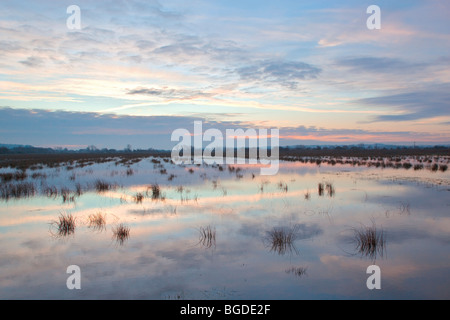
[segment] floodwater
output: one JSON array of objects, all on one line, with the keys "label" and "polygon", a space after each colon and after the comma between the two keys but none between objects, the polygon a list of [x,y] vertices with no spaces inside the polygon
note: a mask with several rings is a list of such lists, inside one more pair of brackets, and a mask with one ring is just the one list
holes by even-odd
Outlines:
[{"label": "floodwater", "polygon": [[[224,165],[222,171],[216,166],[179,166],[163,161],[158,162],[147,158],[129,166],[117,165],[114,161],[77,168],[44,168],[28,172],[26,181],[35,184],[34,196],[0,199],[0,299],[339,299],[450,299],[450,175],[448,171],[413,170],[344,165],[320,165],[291,162],[281,163],[278,175],[261,177],[257,166],[235,165],[232,171]],[[366,283],[371,274],[366,273],[370,265],[379,265],[381,289],[369,290]],[[80,289],[69,290],[66,283],[71,274],[65,272],[70,265],[80,266]],[[68,232],[59,232],[56,222],[62,213],[74,217],[75,227]],[[371,228],[376,232],[375,244],[363,246],[356,237]],[[96,228],[89,224],[89,216],[98,212],[105,218],[104,224]],[[69,197],[42,192],[49,187],[70,189]],[[114,186],[105,191],[97,191],[94,186],[98,178]],[[120,224],[130,231],[119,237],[114,232]],[[159,193],[154,194],[151,186],[157,186]],[[81,192],[76,194],[77,183]]]}]

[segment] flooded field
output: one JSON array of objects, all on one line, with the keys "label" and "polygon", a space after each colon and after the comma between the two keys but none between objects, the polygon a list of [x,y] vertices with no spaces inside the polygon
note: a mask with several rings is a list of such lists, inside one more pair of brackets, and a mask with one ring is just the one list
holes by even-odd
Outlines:
[{"label": "flooded field", "polygon": [[[273,176],[260,176],[258,167],[247,165],[207,165],[177,166],[167,158],[149,158],[125,161],[110,159],[101,163],[73,163],[50,167],[46,165],[20,170],[13,168],[0,169],[0,298],[5,299],[435,299],[450,299],[450,173],[447,169],[448,158],[392,161],[393,165],[386,165],[383,159],[365,162],[324,160],[281,162],[278,174]],[[369,290],[366,285],[368,266],[376,264],[381,269],[381,290]],[[78,265],[81,273],[81,290],[69,290],[66,285],[68,277],[67,266]]]}]

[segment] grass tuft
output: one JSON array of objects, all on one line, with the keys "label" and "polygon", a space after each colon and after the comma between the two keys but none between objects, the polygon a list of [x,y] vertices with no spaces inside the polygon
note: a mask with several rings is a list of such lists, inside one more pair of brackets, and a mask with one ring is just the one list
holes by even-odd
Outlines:
[{"label": "grass tuft", "polygon": [[138,192],[133,198],[135,202],[139,204],[140,202],[141,204],[144,198],[144,194],[140,192]]},{"label": "grass tuft", "polygon": [[119,245],[123,245],[130,236],[130,228],[124,224],[122,223],[113,228],[113,237]]},{"label": "grass tuft", "polygon": [[383,257],[385,251],[386,243],[384,234],[383,230],[379,230],[373,221],[371,226],[367,226],[363,225],[359,228],[355,228],[353,229],[355,244],[356,242],[356,251],[361,255],[375,260],[377,256]]},{"label": "grass tuft", "polygon": [[68,236],[72,234],[74,234],[76,226],[76,221],[75,217],[71,214],[70,213],[68,214],[60,213],[58,220],[53,220],[50,224],[55,230],[54,232],[51,228],[50,232],[51,232],[53,236],[58,237],[63,237]]},{"label": "grass tuft", "polygon": [[295,225],[291,227],[275,227],[271,230],[267,232],[266,241],[270,247],[270,251],[274,251],[280,255],[284,255],[287,253],[294,253],[298,254],[298,251],[295,246],[294,242],[297,238],[299,226]]},{"label": "grass tuft", "polygon": [[102,231],[106,229],[106,214],[104,214],[100,212],[99,212],[95,214],[90,214],[88,218],[88,228],[90,228],[94,230],[95,231]]}]

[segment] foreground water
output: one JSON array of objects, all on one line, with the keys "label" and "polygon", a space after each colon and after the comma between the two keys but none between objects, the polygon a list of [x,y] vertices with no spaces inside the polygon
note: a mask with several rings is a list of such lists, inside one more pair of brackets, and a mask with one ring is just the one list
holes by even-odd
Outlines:
[{"label": "foreground water", "polygon": [[[5,299],[436,299],[450,299],[450,176],[449,172],[322,165],[283,162],[276,176],[260,176],[258,167],[236,166],[237,170],[207,166],[180,167],[167,162],[144,159],[127,167],[110,162],[72,169],[58,168],[36,170],[43,175],[26,178],[39,190],[68,188],[69,198],[37,192],[30,198],[0,200],[0,298]],[[356,234],[366,227],[374,227],[382,241],[374,248],[367,250],[358,245]],[[72,215],[76,222],[75,230],[66,234],[58,233],[54,223],[62,213]],[[366,268],[375,264],[381,269],[381,289],[368,290]],[[66,281],[70,275],[66,271],[70,264],[79,266],[81,274],[81,290],[68,290]],[[89,225],[89,215],[97,213],[105,217],[106,223],[97,229]],[[121,224],[129,228],[129,234],[122,238],[114,237],[114,228]],[[113,185],[109,190],[100,192],[93,187],[98,178]],[[154,197],[151,187],[157,185],[161,193]],[[76,195],[77,183],[82,192]]]}]

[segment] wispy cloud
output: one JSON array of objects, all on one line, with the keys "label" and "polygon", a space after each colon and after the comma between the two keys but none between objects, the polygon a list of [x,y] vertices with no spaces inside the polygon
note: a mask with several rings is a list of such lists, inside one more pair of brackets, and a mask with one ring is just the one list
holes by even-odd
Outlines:
[{"label": "wispy cloud", "polygon": [[356,101],[356,103],[373,107],[388,107],[394,110],[403,112],[401,114],[391,114],[377,115],[372,121],[407,121],[431,118],[443,116],[450,116],[449,112],[450,108],[450,87],[447,83],[446,85],[438,85],[433,88],[426,90],[402,93],[361,99]]},{"label": "wispy cloud", "polygon": [[43,64],[43,60],[41,58],[32,56],[33,57],[28,57],[26,60],[20,61],[19,62],[24,65],[28,67],[32,67],[33,68],[39,66],[40,66]]},{"label": "wispy cloud", "polygon": [[255,81],[270,86],[276,85],[277,86],[282,86],[291,89],[297,89],[300,83],[306,80],[317,78],[321,71],[321,69],[308,63],[291,61],[280,61],[273,60],[269,61],[262,61],[258,63],[240,68],[237,71],[242,79],[246,81]]},{"label": "wispy cloud", "polygon": [[206,92],[199,90],[174,89],[168,88],[144,88],[140,87],[135,89],[127,91],[127,94],[132,95],[141,95],[154,96],[166,99],[188,100],[190,99],[206,97],[210,97],[215,94],[211,92]]},{"label": "wispy cloud", "polygon": [[376,73],[409,73],[418,71],[419,69],[423,70],[427,65],[426,63],[408,62],[400,58],[378,57],[374,57],[367,56],[363,57],[352,57],[342,58],[337,61],[338,65],[352,69],[358,71]]}]

